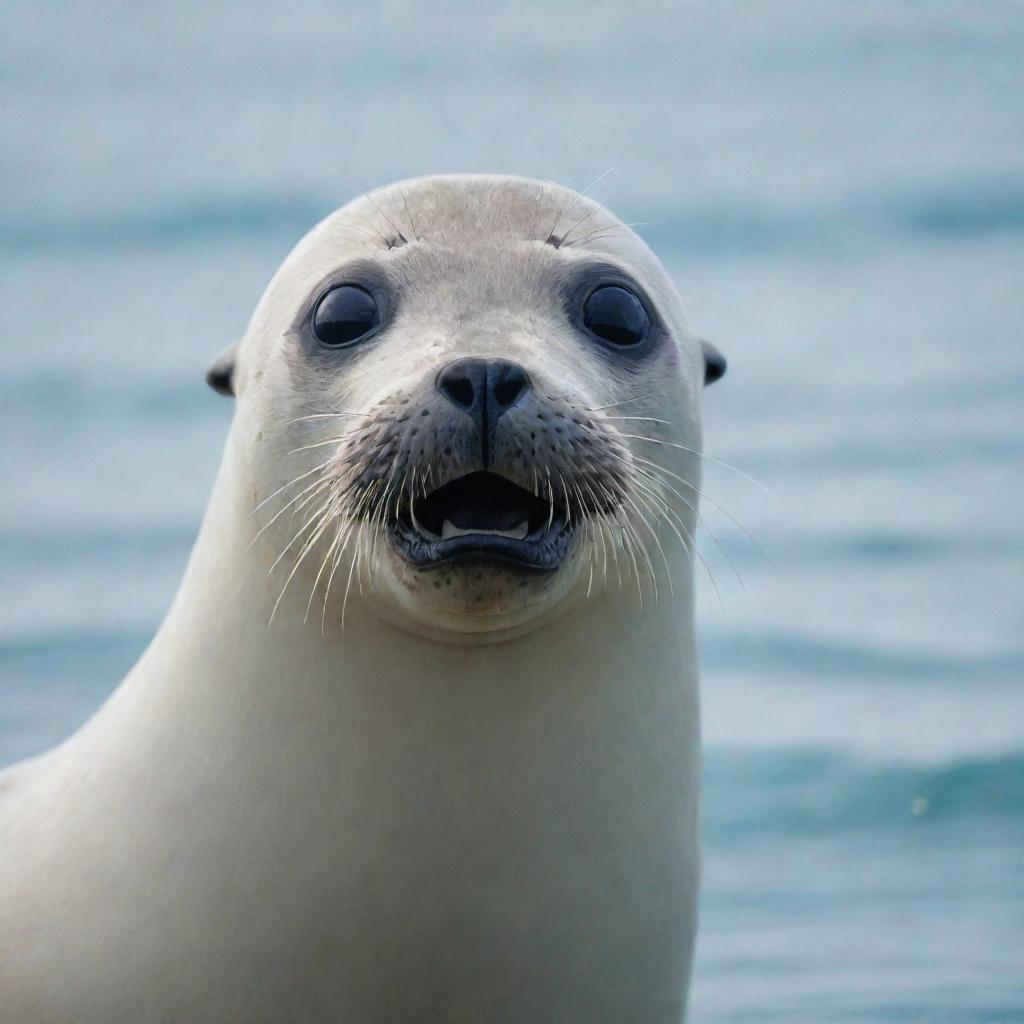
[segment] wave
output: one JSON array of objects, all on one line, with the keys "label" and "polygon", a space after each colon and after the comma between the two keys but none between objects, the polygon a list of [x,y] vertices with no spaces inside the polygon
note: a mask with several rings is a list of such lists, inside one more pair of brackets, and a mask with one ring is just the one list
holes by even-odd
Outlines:
[{"label": "wave", "polygon": [[1024,677],[1024,650],[997,651],[984,654],[956,655],[927,650],[883,649],[862,644],[845,644],[797,634],[744,635],[718,630],[706,635],[702,647],[707,664],[717,670],[750,671],[766,678],[787,678],[790,673],[812,675],[818,679],[855,677],[859,680],[893,681],[933,680],[937,677],[969,678],[983,673],[987,678],[1004,677],[1015,679]]},{"label": "wave", "polygon": [[704,784],[704,822],[709,836],[720,841],[754,834],[815,833],[852,829],[906,828],[953,820],[998,819],[1024,828],[1024,752],[964,759],[942,765],[880,764],[824,751],[785,751],[756,753],[714,749],[707,754]]},{"label": "wave", "polygon": [[36,526],[0,529],[0,560],[8,569],[65,566],[69,563],[109,566],[113,563],[131,562],[151,566],[154,560],[169,557],[178,558],[187,553],[195,538],[199,523],[189,520],[180,524],[171,524],[110,528],[70,525],[62,524],[59,529]]},{"label": "wave", "polygon": [[211,241],[261,238],[296,237],[332,210],[336,204],[273,196],[245,198],[211,197],[128,212],[113,212],[88,219],[28,219],[0,222],[0,246],[12,253],[48,251],[70,252],[129,248],[141,245],[168,247]]},{"label": "wave", "polygon": [[[3,638],[0,642],[0,670],[6,674],[17,672],[22,679],[32,677],[46,679],[52,672],[64,670],[78,679],[90,676],[97,668],[105,674],[111,666],[122,666],[121,671],[127,670],[152,638],[152,631],[81,630],[46,634],[36,634]],[[121,677],[116,674],[110,678],[115,681]]]},{"label": "wave", "polygon": [[[773,208],[769,204],[735,203],[646,211],[652,222],[640,231],[652,242],[670,249],[684,242],[687,255],[713,256],[842,247],[867,235],[887,234],[914,237],[962,237],[1024,231],[1024,186],[1000,179],[961,182],[914,191],[854,196],[835,202],[795,209]],[[338,205],[337,197],[253,195],[201,197],[177,204],[96,214],[90,218],[9,218],[0,222],[0,246],[9,253],[66,252],[125,249],[140,246],[192,246],[205,242],[269,239],[295,240]]]},{"label": "wave", "polygon": [[[868,529],[858,533],[788,536],[773,540],[771,554],[774,562],[789,569],[802,564],[819,564],[833,568],[840,563],[859,566],[878,564],[889,566],[898,563],[946,562],[952,558],[1003,558],[1017,556],[1020,536],[1010,530],[1004,535],[975,536],[954,531],[944,534],[927,535],[905,532]],[[742,548],[737,541],[736,548],[755,557],[758,553],[752,542]]]},{"label": "wave", "polygon": [[104,417],[128,418],[132,420],[169,420],[177,422],[185,415],[193,421],[199,417],[222,423],[230,418],[231,405],[215,398],[204,381],[205,365],[197,359],[194,375],[160,379],[133,380],[128,388],[120,378],[85,378],[70,371],[57,372],[17,371],[8,369],[0,383],[0,401],[4,417],[24,423],[27,418],[37,417],[50,421],[56,408],[64,415],[98,414]]}]

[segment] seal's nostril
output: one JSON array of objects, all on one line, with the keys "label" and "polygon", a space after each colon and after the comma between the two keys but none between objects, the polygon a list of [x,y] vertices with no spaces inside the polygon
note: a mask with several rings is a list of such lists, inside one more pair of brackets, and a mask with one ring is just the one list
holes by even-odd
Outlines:
[{"label": "seal's nostril", "polygon": [[474,389],[472,383],[468,380],[463,378],[449,381],[445,389],[446,394],[457,404],[467,408],[471,408],[474,402]]},{"label": "seal's nostril", "polygon": [[495,401],[502,411],[510,408],[528,389],[530,385],[529,377],[521,367],[513,363],[495,359],[491,364],[489,375],[489,381],[493,380],[492,393]]},{"label": "seal's nostril", "polygon": [[485,398],[487,373],[485,361],[478,359],[467,358],[454,361],[443,369],[437,379],[437,388],[448,400],[458,407],[472,413],[477,405]]}]

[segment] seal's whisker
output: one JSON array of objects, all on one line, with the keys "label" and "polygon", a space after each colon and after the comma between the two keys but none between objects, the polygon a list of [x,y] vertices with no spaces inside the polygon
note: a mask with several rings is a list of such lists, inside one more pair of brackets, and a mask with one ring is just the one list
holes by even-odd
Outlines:
[{"label": "seal's whisker", "polygon": [[723,599],[716,580],[705,558],[704,558],[696,544],[691,536],[691,543],[689,548],[701,563],[708,576],[717,598],[719,604],[723,612],[725,611]]},{"label": "seal's whisker", "polygon": [[586,531],[588,538],[587,550],[588,552],[588,579],[586,593],[586,599],[589,600],[592,590],[594,574],[595,552],[595,545],[593,539],[593,535],[594,529],[592,523],[586,523]]},{"label": "seal's whisker", "polygon": [[[364,552],[369,548],[373,537],[373,518],[377,508],[377,498],[382,489],[381,485],[382,481],[378,478],[370,483],[364,492],[362,505],[358,516],[362,521],[362,527],[357,538],[357,547],[360,558],[360,569],[357,575],[357,579],[360,595],[364,595],[363,572],[364,568],[368,571],[373,567],[368,564],[369,559],[364,556]],[[369,530],[370,536],[366,536]]]},{"label": "seal's whisker", "polygon": [[400,188],[398,190],[402,198],[405,211],[415,241],[419,242],[420,240],[411,212],[406,194],[404,190]]},{"label": "seal's whisker", "polygon": [[653,417],[635,416],[606,416],[602,419],[610,421],[643,421],[656,423],[669,426],[673,425],[670,421]]},{"label": "seal's whisker", "polygon": [[[396,233],[398,239],[402,244],[407,244],[408,240],[403,233],[398,227],[384,212],[373,198],[369,191],[364,190],[363,194],[382,218]],[[393,248],[389,239],[385,240],[389,248]]]},{"label": "seal's whisker", "polygon": [[409,505],[409,512],[411,521],[416,529],[422,533],[424,532],[423,528],[417,519],[415,509],[415,491],[416,473],[417,467],[413,466],[410,484],[410,491],[411,493]]},{"label": "seal's whisker", "polygon": [[362,521],[356,543],[359,547],[359,567],[355,574],[356,582],[359,589],[359,597],[364,596],[373,582],[373,569],[374,521],[375,499],[371,498],[364,513],[361,517]]},{"label": "seal's whisker", "polygon": [[599,527],[602,546],[602,577],[603,585],[607,586],[609,573],[608,569],[609,561],[608,555],[610,547],[613,552],[613,556],[617,574],[618,568],[617,554],[614,550],[609,526],[606,517],[602,514],[598,520]]},{"label": "seal's whisker", "polygon": [[638,597],[641,613],[644,609],[643,590],[640,573],[635,553],[635,542],[632,530],[628,522],[620,515],[616,517],[620,527],[620,540],[623,544],[626,552],[629,556],[633,568],[637,586]]},{"label": "seal's whisker", "polygon": [[[383,212],[371,195],[359,182],[347,175],[341,175],[346,180],[362,194],[386,223],[396,231],[402,242],[406,241],[405,237]],[[354,210],[351,210],[353,216],[357,217],[366,224],[376,233],[387,248],[392,248],[391,241],[366,218]]]},{"label": "seal's whisker", "polygon": [[327,500],[322,503],[314,512],[310,513],[303,523],[296,531],[289,542],[277,556],[266,573],[267,578],[271,575],[287,553],[299,539],[311,526],[315,524],[333,499],[329,495]]},{"label": "seal's whisker", "polygon": [[[326,514],[326,504],[309,522],[318,524],[301,550],[276,600],[268,622],[268,628],[272,625],[278,609],[286,591],[291,581],[294,577],[299,567],[331,521],[331,517]],[[300,532],[304,531],[308,527],[308,523]]]},{"label": "seal's whisker", "polygon": [[627,231],[631,229],[648,226],[649,222],[630,222],[599,226],[566,244],[565,239],[572,229],[563,236],[563,243],[573,247],[585,244],[600,237],[609,237],[617,231]]},{"label": "seal's whisker", "polygon": [[761,483],[742,470],[729,463],[696,449],[675,442],[643,435],[621,434],[620,436],[662,445],[687,452],[731,470],[750,482],[775,500],[778,500],[774,494]]},{"label": "seal's whisker", "polygon": [[[656,478],[637,472],[631,480],[631,485],[659,505],[669,525],[673,526],[673,519],[681,526],[686,536],[686,540],[680,535],[680,541],[687,552],[691,551],[694,538],[677,512],[665,498],[656,488],[659,483]],[[650,485],[644,482],[649,481]]]},{"label": "seal's whisker", "polygon": [[[572,244],[568,242],[569,236],[582,224],[601,210],[601,207],[595,205],[593,209],[576,220],[570,228],[561,235],[561,245]],[[603,225],[600,230],[605,230]]]},{"label": "seal's whisker", "polygon": [[[716,581],[710,567],[691,537],[691,543],[688,547],[701,563],[708,576],[717,598],[720,606],[723,612],[725,611],[723,599]],[[671,524],[671,519],[666,519]],[[686,546],[681,537],[680,540]]]},{"label": "seal's whisker", "polygon": [[[267,524],[258,531],[254,540],[279,516],[289,509],[293,504],[318,487],[330,483],[332,479],[324,473],[326,465],[317,467],[312,472],[318,472],[322,474],[302,488],[282,505]],[[251,511],[254,513],[266,505],[270,498],[263,500],[258,506]],[[290,486],[302,479],[302,477],[308,477],[311,473],[305,473],[285,486]],[[277,496],[283,488],[279,488],[271,498]]]},{"label": "seal's whisker", "polygon": [[[664,486],[675,494],[694,514],[699,525],[708,533],[728,562],[742,590],[746,592],[745,582],[727,548],[717,535],[708,525],[695,506],[672,487],[664,482],[659,480],[652,474],[643,473],[646,478],[659,486]],[[678,515],[668,502],[663,498],[659,499],[665,503],[666,509],[678,517]]]},{"label": "seal's whisker", "polygon": [[[609,512],[602,517],[606,527],[607,535],[613,558],[618,589],[622,590],[622,570],[619,556],[621,544],[617,542],[612,530],[612,517]],[[614,508],[614,496],[606,484],[602,481],[595,482],[604,498],[605,508]]]},{"label": "seal's whisker", "polygon": [[376,481],[374,481],[363,491],[359,514],[355,517],[359,519],[359,528],[355,538],[355,555],[358,562],[356,577],[356,582],[360,595],[364,595],[363,576],[364,562],[363,553],[368,526],[367,513],[372,504]]},{"label": "seal's whisker", "polygon": [[[350,540],[354,536],[356,540],[352,561],[350,568],[348,585],[346,589],[346,602],[352,578],[352,572],[359,558],[359,544],[362,533],[360,517],[364,510],[369,500],[371,492],[368,488],[358,496],[348,512],[348,524],[344,530],[344,538],[338,551],[337,560],[332,569],[324,599],[324,606],[322,614],[322,629],[326,615],[326,609],[331,581]],[[344,607],[343,605],[342,624],[344,630]]]},{"label": "seal's whisker", "polygon": [[[674,589],[671,569],[663,547],[655,529],[651,526],[632,498],[627,493],[626,498],[636,511],[641,521],[653,539],[657,547],[664,565],[670,593],[674,599]],[[656,520],[662,518],[644,499],[641,495],[637,494],[636,498]]]},{"label": "seal's whisker", "polygon": [[[608,567],[608,552],[606,540],[606,527],[603,514],[599,512],[601,504],[594,492],[589,480],[583,479],[582,484],[590,496],[594,510],[594,518],[600,527],[599,535],[601,539],[603,563],[603,584],[607,585]],[[579,483],[575,485],[579,494]],[[581,496],[581,508],[584,503]]]},{"label": "seal's whisker", "polygon": [[553,488],[551,478],[550,469],[545,463],[544,470],[547,480],[549,511],[547,530],[551,529],[554,517],[555,505]]},{"label": "seal's whisker", "polygon": [[695,546],[694,553],[703,566],[713,588],[721,611],[725,614],[725,605],[719,587],[712,571],[706,560]]},{"label": "seal's whisker", "polygon": [[310,450],[334,444],[338,444],[359,433],[363,428],[360,426],[353,429],[340,436],[331,438],[315,443],[295,448],[290,450],[286,454],[291,455]]},{"label": "seal's whisker", "polygon": [[688,553],[693,552],[695,548],[692,535],[687,529],[685,524],[675,511],[671,507],[666,504],[664,511],[664,519],[680,543],[684,551]]},{"label": "seal's whisker", "polygon": [[373,414],[369,412],[348,411],[342,412],[313,414],[294,418],[286,421],[285,425],[289,426],[296,423],[320,419],[347,418],[364,418]]},{"label": "seal's whisker", "polygon": [[[392,487],[389,481],[385,486],[381,495],[376,504],[376,513],[374,519],[374,533],[370,556],[371,560],[371,571],[376,565],[378,540],[384,529],[384,520],[390,499]],[[374,577],[371,572],[371,582],[374,582]]]},{"label": "seal's whisker", "polygon": [[260,501],[250,512],[251,515],[257,512],[275,497],[283,491],[316,472],[325,469],[333,461],[333,457],[301,474],[279,487],[268,496]]},{"label": "seal's whisker", "polygon": [[348,530],[350,526],[345,528],[343,536],[340,530],[338,535],[344,537],[334,554],[332,561],[331,568],[325,588],[321,613],[321,636],[325,634],[327,608],[334,577],[339,566],[347,543]]},{"label": "seal's whisker", "polygon": [[594,187],[615,170],[614,165],[605,171],[596,178],[582,190],[576,192],[571,200],[557,215],[548,234],[548,238],[554,237],[558,224],[579,201]]},{"label": "seal's whisker", "polygon": [[[388,246],[388,240],[384,235],[371,226],[369,221],[360,216],[361,221],[371,227],[372,231],[366,231],[354,225],[337,225],[338,228],[355,232],[368,238],[375,243],[379,241]],[[353,215],[359,216],[357,213]]]},{"label": "seal's whisker", "polygon": [[[642,556],[646,564],[654,593],[654,603],[658,602],[658,595],[657,576],[647,543],[641,538],[635,524],[631,522],[631,528],[640,547]],[[651,534],[658,546],[664,559],[664,552],[656,533],[650,525],[644,515],[633,500],[630,494],[626,491],[624,498],[634,510],[641,525]],[[666,568],[671,587],[671,572],[665,559]]]},{"label": "seal's whisker", "polygon": [[408,474],[407,469],[403,474],[402,479],[399,485],[395,500],[394,515],[397,520],[400,509],[401,501],[405,493],[405,485]]},{"label": "seal's whisker", "polygon": [[364,549],[365,553],[364,562],[367,588],[375,587],[374,569],[378,537],[380,507],[379,502],[375,502],[366,522],[369,534],[365,542]]},{"label": "seal's whisker", "polygon": [[[691,489],[697,496],[706,501],[728,518],[740,529],[757,548],[761,555],[773,570],[777,571],[775,564],[760,543],[738,518],[722,505],[688,480],[655,462],[638,455],[633,454],[634,460],[651,468],[660,474],[666,474]],[[662,479],[660,483],[685,502],[687,501],[678,491]],[[708,529],[705,523],[700,524]]]},{"label": "seal's whisker", "polygon": [[590,537],[589,547],[591,555],[591,579],[588,585],[588,597],[592,579],[593,567],[597,558],[596,545],[593,538],[598,532],[596,524],[597,512],[597,505],[594,506],[594,514],[588,518],[586,514],[586,502],[579,483],[576,479],[570,479],[571,486],[582,518],[589,531]]},{"label": "seal's whisker", "polygon": [[318,587],[323,574],[326,569],[340,538],[340,530],[336,530],[334,539],[328,547],[321,565],[312,585],[306,607],[303,620],[304,625],[308,622],[309,614]]},{"label": "seal's whisker", "polygon": [[357,525],[357,521],[350,519],[344,530],[344,538],[335,556],[334,561],[325,592],[321,620],[321,628],[323,633],[325,626],[326,614],[329,596],[332,583],[337,570],[341,563],[353,532]]},{"label": "seal's whisker", "polygon": [[346,612],[354,571],[359,558],[358,543],[358,534],[357,541],[353,553],[351,561],[342,605],[341,622],[341,627],[342,633],[344,633]]},{"label": "seal's whisker", "polygon": [[384,518],[386,514],[387,500],[382,500],[379,504],[374,526],[374,534],[371,549],[370,581],[373,586],[377,587],[377,573],[375,572],[377,565],[377,548],[381,537],[385,532]]},{"label": "seal's whisker", "polygon": [[565,501],[566,517],[566,527],[571,523],[571,503],[568,491],[564,476],[560,470],[558,474]]},{"label": "seal's whisker", "polygon": [[600,240],[612,236],[619,226],[617,225],[611,225],[607,230],[599,234],[592,234],[580,240],[574,241],[572,244],[573,247],[580,247]]},{"label": "seal's whisker", "polygon": [[373,234],[367,236],[375,241],[379,241],[388,249],[392,249],[392,240],[375,226],[372,223],[369,219],[358,214],[354,214],[365,224],[370,227]]},{"label": "seal's whisker", "polygon": [[[330,478],[321,478],[305,488],[292,498],[280,509],[276,512],[272,518],[259,529],[247,546],[251,548],[268,528],[279,518],[294,505],[291,512],[293,516],[322,494],[323,490],[331,486]],[[301,503],[295,505],[296,501]]]},{"label": "seal's whisker", "polygon": [[[400,464],[397,450],[392,454],[391,461],[391,465],[386,478],[386,482],[389,487],[393,486]],[[398,490],[401,491],[401,485]]]},{"label": "seal's whisker", "polygon": [[[693,512],[697,522],[710,535],[729,563],[743,591],[746,592],[746,586],[733,559],[725,546],[701,516],[697,508],[670,484],[642,467],[634,465],[631,469],[633,486],[642,489],[641,480],[646,479],[656,486],[668,490]],[[680,517],[662,495],[646,490],[654,497],[677,519],[690,539],[689,549],[704,561],[698,550],[694,539]],[[634,461],[647,464],[661,472],[663,467],[633,454]],[[675,474],[670,474],[687,485],[693,487],[689,482]],[[668,522],[674,528],[671,517]],[[711,573],[705,561],[705,568]],[[698,494],[702,493],[694,487]]]},{"label": "seal's whisker", "polygon": [[620,407],[624,405],[643,400],[649,397],[654,393],[652,389],[645,392],[622,400],[621,401],[601,406],[594,407],[578,406],[579,411],[594,413]]}]

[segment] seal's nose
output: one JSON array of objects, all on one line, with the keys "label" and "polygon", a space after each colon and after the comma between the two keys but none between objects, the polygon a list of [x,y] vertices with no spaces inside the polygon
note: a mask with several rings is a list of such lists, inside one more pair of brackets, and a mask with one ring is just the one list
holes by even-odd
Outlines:
[{"label": "seal's nose", "polygon": [[531,381],[525,370],[516,363],[501,359],[464,358],[452,362],[441,371],[436,382],[437,388],[451,403],[471,416],[485,438],[502,415],[516,404],[531,389]]}]

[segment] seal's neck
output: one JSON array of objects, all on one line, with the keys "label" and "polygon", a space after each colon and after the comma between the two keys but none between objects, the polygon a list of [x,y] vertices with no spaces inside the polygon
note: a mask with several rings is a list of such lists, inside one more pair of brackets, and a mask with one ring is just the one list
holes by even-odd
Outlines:
[{"label": "seal's neck", "polygon": [[[250,546],[252,494],[234,476],[228,459],[179,594],[151,647],[91,727],[77,737],[66,762],[82,825],[63,844],[80,858],[85,847],[97,850],[93,874],[138,881],[137,891],[165,898],[150,916],[172,935],[202,934],[212,948],[253,947],[251,961],[267,965],[267,990],[282,993],[281,1014],[296,991],[312,993],[350,1020],[426,1020],[419,989],[440,984],[439,1002],[473,1008],[466,1020],[543,1020],[555,1005],[558,1020],[678,1020],[683,1002],[696,908],[699,729],[688,576],[678,577],[675,597],[645,610],[612,592],[529,634],[489,646],[462,646],[425,640],[380,620],[356,593],[344,629],[302,622],[306,595],[288,597],[267,627],[277,590]],[[174,880],[162,888],[149,884],[156,875]],[[262,1006],[245,1019],[268,1019]]]}]

